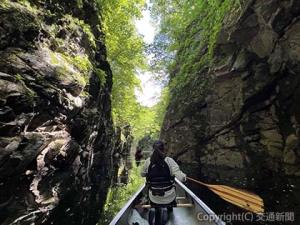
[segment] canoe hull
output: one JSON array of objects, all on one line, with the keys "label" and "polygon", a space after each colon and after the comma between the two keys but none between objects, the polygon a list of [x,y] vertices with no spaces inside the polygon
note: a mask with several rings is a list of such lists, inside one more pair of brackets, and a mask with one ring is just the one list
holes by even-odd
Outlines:
[{"label": "canoe hull", "polygon": [[[176,185],[177,203],[178,207],[173,208],[173,212],[169,216],[168,221],[165,225],[226,225],[223,221],[217,217],[215,213],[202,201],[190,190],[183,184],[179,180],[175,179]],[[130,217],[131,217],[134,209],[137,209],[142,217],[148,220],[150,210],[148,205],[137,205],[137,201],[141,196],[146,195],[147,191],[145,185],[143,185],[120,211],[116,216],[111,222],[110,225],[125,225],[129,224]],[[143,207],[143,209],[139,208]]]}]

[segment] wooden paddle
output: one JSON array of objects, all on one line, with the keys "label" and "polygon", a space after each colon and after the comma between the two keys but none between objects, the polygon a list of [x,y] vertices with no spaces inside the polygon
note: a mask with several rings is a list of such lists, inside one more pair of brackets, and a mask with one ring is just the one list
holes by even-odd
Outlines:
[{"label": "wooden paddle", "polygon": [[215,185],[207,184],[189,177],[187,177],[187,179],[201,185],[205,186],[223,199],[231,203],[249,211],[253,212],[257,214],[261,214],[264,213],[264,206],[263,199],[257,195],[244,190],[238,189],[223,185]]}]

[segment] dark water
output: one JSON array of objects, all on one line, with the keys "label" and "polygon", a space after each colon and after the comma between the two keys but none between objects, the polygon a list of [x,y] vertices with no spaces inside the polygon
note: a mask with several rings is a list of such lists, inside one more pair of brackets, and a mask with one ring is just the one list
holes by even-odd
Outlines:
[{"label": "dark water", "polygon": [[[190,182],[186,185],[196,194],[218,215],[229,215],[228,219],[224,219],[227,224],[239,225],[240,224],[262,224],[279,225],[283,224],[300,225],[300,178],[291,178],[281,175],[269,173],[265,174],[260,173],[260,175],[249,178],[246,178],[246,172],[237,169],[211,168],[200,168],[197,166],[185,165],[181,165],[182,170],[190,176],[211,184],[224,184],[230,186],[244,189],[255,193],[264,199],[266,213],[262,216],[258,216],[254,214],[252,219],[249,213],[245,215],[246,211],[223,200],[215,194],[206,188]],[[229,217],[233,214],[236,215],[244,213],[243,216],[252,221],[239,221],[236,219],[231,222]]]}]

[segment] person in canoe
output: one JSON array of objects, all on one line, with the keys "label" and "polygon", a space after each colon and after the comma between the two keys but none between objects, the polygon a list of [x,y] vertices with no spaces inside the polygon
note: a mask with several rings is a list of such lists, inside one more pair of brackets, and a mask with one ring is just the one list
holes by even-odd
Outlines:
[{"label": "person in canoe", "polygon": [[143,153],[141,148],[139,147],[138,146],[135,154],[135,159],[137,167],[139,167],[141,161],[143,157]]},{"label": "person in canoe", "polygon": [[[149,194],[150,203],[153,205],[157,204],[160,205],[172,205],[172,203],[175,203],[176,197],[176,192],[174,184],[174,177],[183,182],[187,181],[186,180],[186,175],[180,169],[177,163],[171,158],[166,156],[166,150],[163,142],[158,140],[154,142],[153,147],[153,152],[150,158],[148,158],[145,162],[141,172],[141,176],[146,178],[149,189],[148,196]],[[168,211],[172,211],[172,207],[168,207]]]}]

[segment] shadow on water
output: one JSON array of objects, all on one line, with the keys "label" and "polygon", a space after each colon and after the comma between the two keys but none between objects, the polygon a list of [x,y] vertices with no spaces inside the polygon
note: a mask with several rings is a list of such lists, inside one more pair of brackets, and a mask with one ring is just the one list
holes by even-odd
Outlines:
[{"label": "shadow on water", "polygon": [[[241,221],[235,220],[230,222],[229,216],[224,219],[227,224],[237,225],[242,224],[254,224],[279,225],[283,224],[296,225],[300,225],[300,178],[290,178],[283,175],[274,174],[270,173],[252,177],[250,179],[245,176],[245,171],[234,169],[228,169],[212,167],[208,168],[201,168],[197,165],[193,166],[189,165],[181,165],[182,170],[189,175],[189,176],[211,184],[223,184],[238,188],[244,189],[255,193],[263,198],[265,205],[265,216],[255,216],[253,220],[255,222],[245,221]],[[209,206],[216,214],[226,216],[224,215],[240,214],[248,212],[229,203],[228,203],[206,188],[190,182],[186,185]]]}]

